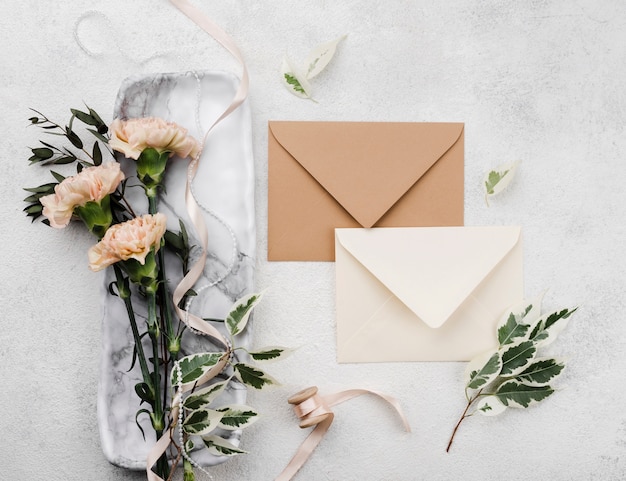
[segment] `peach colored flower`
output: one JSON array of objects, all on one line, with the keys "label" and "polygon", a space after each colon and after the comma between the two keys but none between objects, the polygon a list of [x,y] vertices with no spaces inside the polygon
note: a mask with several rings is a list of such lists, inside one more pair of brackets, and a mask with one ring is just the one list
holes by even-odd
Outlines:
[{"label": "peach colored flower", "polygon": [[71,219],[75,208],[79,206],[84,206],[88,201],[99,202],[105,197],[115,191],[120,182],[125,178],[118,162],[109,162],[98,166],[85,168],[79,174],[65,179],[55,187],[55,193],[43,197],[39,200],[43,206],[43,215],[47,217],[52,227],[63,228],[67,226]]},{"label": "peach colored flower", "polygon": [[90,248],[88,252],[90,270],[99,271],[119,261],[134,259],[143,265],[146,257],[153,247],[155,253],[159,250],[161,241],[166,229],[166,218],[164,214],[158,213],[153,215],[147,214],[122,223],[111,226],[99,243]]},{"label": "peach colored flower", "polygon": [[187,135],[187,130],[175,123],[167,122],[161,118],[147,117],[124,120],[115,119],[110,127],[111,138],[109,143],[112,149],[122,153],[127,157],[137,160],[143,150],[150,147],[160,152],[170,152],[170,156],[177,155],[182,158],[196,156],[200,150],[199,142],[191,136]]}]

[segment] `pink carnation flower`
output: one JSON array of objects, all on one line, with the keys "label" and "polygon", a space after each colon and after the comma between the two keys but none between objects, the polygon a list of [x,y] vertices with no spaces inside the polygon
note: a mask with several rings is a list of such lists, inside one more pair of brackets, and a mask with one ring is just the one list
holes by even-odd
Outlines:
[{"label": "pink carnation flower", "polygon": [[47,217],[52,227],[65,228],[71,220],[75,207],[84,206],[88,201],[99,202],[105,197],[115,191],[120,182],[125,178],[118,162],[109,162],[99,166],[86,168],[76,175],[65,179],[55,187],[55,193],[43,197],[39,200],[43,206],[43,215]]},{"label": "pink carnation flower", "polygon": [[133,219],[123,223],[114,225],[109,228],[100,242],[88,250],[89,268],[94,271],[99,271],[119,261],[134,259],[143,265],[148,254],[153,247],[155,253],[159,250],[161,241],[166,229],[166,218],[164,214],[159,213],[152,215],[148,214]]},{"label": "pink carnation flower", "polygon": [[153,148],[160,152],[170,152],[170,156],[177,155],[182,158],[194,157],[200,152],[200,144],[196,139],[188,135],[186,129],[175,123],[167,122],[161,118],[147,117],[125,120],[115,119],[110,127],[111,138],[109,143],[112,149],[122,153],[127,157],[137,160],[144,149]]}]

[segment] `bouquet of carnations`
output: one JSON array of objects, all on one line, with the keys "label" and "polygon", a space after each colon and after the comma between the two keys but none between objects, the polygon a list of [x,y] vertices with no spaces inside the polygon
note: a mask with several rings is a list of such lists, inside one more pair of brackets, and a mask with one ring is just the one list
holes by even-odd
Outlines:
[{"label": "bouquet of carnations", "polygon": [[[219,405],[220,394],[232,383],[260,389],[276,382],[250,361],[276,360],[288,353],[285,348],[273,347],[251,352],[237,345],[237,336],[242,333],[261,294],[249,294],[238,300],[224,320],[203,319],[189,313],[185,308],[189,299],[196,295],[193,286],[203,268],[206,254],[190,265],[190,252],[198,246],[190,246],[186,225],[179,219],[180,232],[167,231],[165,215],[159,212],[159,196],[164,184],[168,163],[188,158],[197,163],[203,146],[181,126],[158,118],[116,119],[109,127],[92,108],[85,111],[71,109],[71,117],[66,127],[54,122],[39,112],[29,119],[32,124],[63,140],[66,145],[59,146],[43,140],[32,150],[31,163],[50,167],[75,165],[77,173],[67,177],[51,169],[55,181],[28,189],[26,214],[34,220],[44,216],[43,222],[55,228],[64,228],[73,220],[80,220],[98,241],[88,251],[89,268],[96,272],[110,267],[115,273],[108,292],[124,303],[134,341],[131,369],[136,362],[140,366],[142,380],[134,386],[137,400],[136,427],[143,431],[138,419],[148,416],[157,440],[146,461],[148,480],[169,480],[182,461],[185,481],[194,480],[194,468],[203,469],[190,455],[191,450],[205,449],[217,456],[230,456],[246,452],[225,438],[223,433],[248,427],[259,415],[253,408],[243,405]],[[215,350],[182,356],[181,341],[185,329],[210,337]],[[177,259],[182,280],[172,294],[167,282],[166,255],[168,269],[172,266],[171,258]],[[130,188],[143,190],[142,202],[135,205],[127,194]],[[134,164],[133,175],[125,175],[116,155],[124,162]],[[84,133],[74,127],[79,123],[85,125]],[[142,315],[137,315],[140,306]]]}]

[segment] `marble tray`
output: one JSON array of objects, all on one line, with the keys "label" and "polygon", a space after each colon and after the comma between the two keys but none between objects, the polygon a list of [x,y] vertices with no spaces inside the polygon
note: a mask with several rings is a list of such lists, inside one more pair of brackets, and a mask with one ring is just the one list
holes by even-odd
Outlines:
[{"label": "marble tray", "polygon": [[[194,195],[203,207],[209,234],[208,258],[203,275],[196,285],[199,296],[194,299],[189,311],[204,318],[224,318],[234,301],[252,290],[255,252],[254,179],[249,106],[246,102],[227,118],[219,123],[208,136],[194,183]],[[135,422],[135,413],[141,408],[133,386],[142,379],[137,365],[129,372],[133,351],[133,339],[123,302],[106,291],[114,273],[108,271],[101,292],[104,308],[102,327],[102,347],[98,402],[98,422],[103,452],[112,464],[131,469],[145,469],[147,453],[156,440],[146,415],[139,418],[147,437],[145,441]],[[123,82],[119,91],[113,117],[127,118],[157,116],[182,125],[199,140],[230,103],[238,84],[238,79],[229,73],[206,71],[180,74],[160,74],[131,77]],[[199,245],[186,213],[184,198],[187,161],[172,157],[166,175],[165,192],[160,200],[159,210],[168,216],[168,229],[179,231],[178,218],[182,218],[188,228],[191,245]],[[187,330],[182,343],[183,355],[201,351],[216,350],[205,337],[197,336]],[[222,403],[245,403],[246,390],[231,384],[231,388],[222,395]],[[213,456],[204,449],[191,455],[204,466],[222,462],[226,458]],[[167,271],[172,290],[181,278],[180,266],[172,259],[172,265]],[[141,205],[144,196],[138,187],[127,190],[133,205]],[[224,433],[234,444],[238,444],[241,432]],[[121,160],[123,169],[133,175],[131,161]],[[250,337],[249,330],[238,343],[246,347]],[[139,325],[145,316],[139,306],[138,321]]]}]

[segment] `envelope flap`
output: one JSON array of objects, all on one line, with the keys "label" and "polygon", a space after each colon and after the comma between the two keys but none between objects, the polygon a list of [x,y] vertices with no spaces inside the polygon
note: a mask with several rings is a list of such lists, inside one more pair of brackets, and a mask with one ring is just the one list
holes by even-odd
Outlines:
[{"label": "envelope flap", "polygon": [[333,196],[363,227],[372,227],[459,139],[463,130],[463,123],[360,122],[311,122],[269,121],[269,128],[276,141]]},{"label": "envelope flap", "polygon": [[374,229],[335,229],[337,241],[359,262],[431,328],[436,328],[441,326],[515,246],[520,241],[521,227],[499,227],[378,228]]}]

